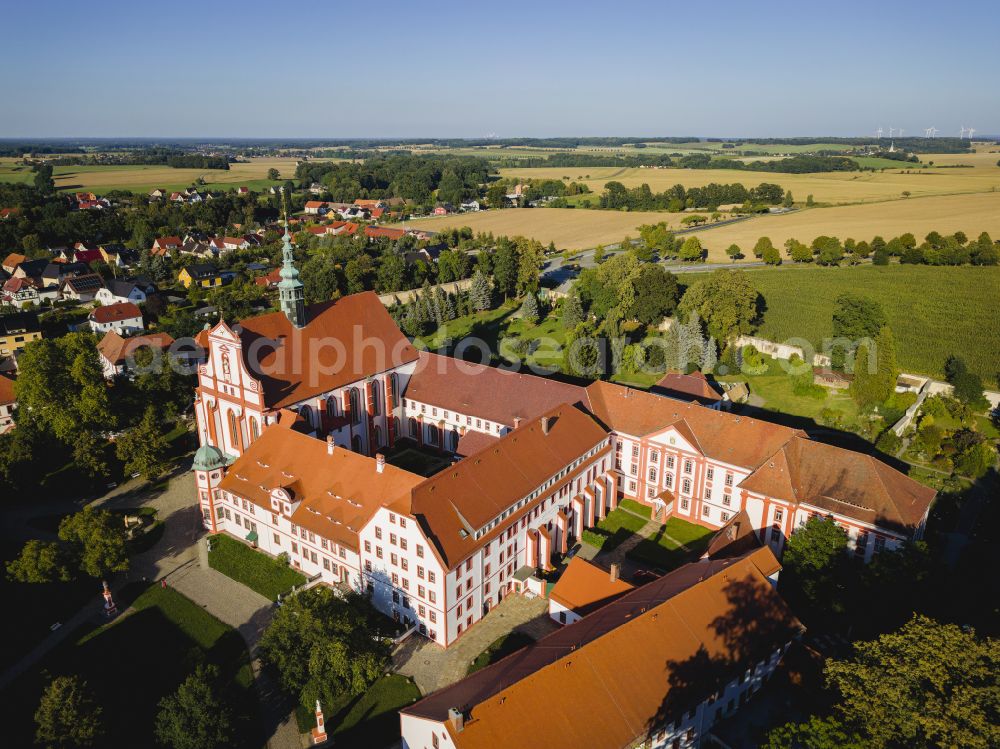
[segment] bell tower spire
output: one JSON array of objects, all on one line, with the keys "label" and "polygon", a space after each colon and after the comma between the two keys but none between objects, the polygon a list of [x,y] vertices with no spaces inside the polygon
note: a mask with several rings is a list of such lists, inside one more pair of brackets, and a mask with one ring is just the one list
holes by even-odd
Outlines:
[{"label": "bell tower spire", "polygon": [[283,187],[282,190],[285,230],[283,235],[282,264],[280,275],[281,280],[278,285],[280,304],[281,309],[295,327],[300,328],[304,326],[306,322],[303,285],[299,278],[299,272],[294,263],[294,256],[290,238],[287,205]]}]

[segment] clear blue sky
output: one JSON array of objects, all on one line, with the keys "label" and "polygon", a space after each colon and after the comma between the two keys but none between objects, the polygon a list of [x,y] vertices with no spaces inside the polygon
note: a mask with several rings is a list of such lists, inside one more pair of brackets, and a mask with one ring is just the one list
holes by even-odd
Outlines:
[{"label": "clear blue sky", "polygon": [[435,0],[295,3],[201,0],[195,3],[11,1],[4,6],[0,64],[5,72],[0,98],[0,136],[454,137],[580,135],[681,135],[722,136],[857,135],[892,126],[917,135],[930,125],[955,136],[961,124],[983,133],[1000,133],[1000,18],[989,0],[958,3],[894,2],[785,3],[634,1],[439,2]]}]

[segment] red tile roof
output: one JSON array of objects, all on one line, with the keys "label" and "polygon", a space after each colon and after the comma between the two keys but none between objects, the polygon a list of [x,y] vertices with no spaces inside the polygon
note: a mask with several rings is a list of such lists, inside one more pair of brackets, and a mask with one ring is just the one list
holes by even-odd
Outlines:
[{"label": "red tile roof", "polygon": [[[296,329],[281,311],[241,320],[244,357],[248,356],[252,346],[259,347],[260,362],[246,361],[247,367],[262,381],[266,408],[278,408],[293,404],[417,359],[417,352],[400,331],[374,292],[366,292],[307,307],[307,323],[302,329]],[[322,370],[336,370],[320,376],[311,376]]]},{"label": "red tile roof", "polygon": [[16,403],[16,398],[14,392],[14,379],[0,374],[0,405],[11,405]]},{"label": "red tile roof", "polygon": [[[607,446],[607,433],[587,413],[565,403],[526,423],[485,448],[435,475],[414,489],[409,508],[401,506],[400,511],[413,515],[433,531],[435,543],[445,563],[452,567],[505,529],[507,525],[532,510],[548,493],[540,495],[509,516],[508,520],[477,539],[473,534],[593,447]],[[560,481],[568,483],[577,475],[572,472]],[[543,428],[542,419],[548,419],[548,433]],[[558,490],[558,481],[551,490]]]},{"label": "red tile roof", "polygon": [[401,238],[406,234],[405,230],[401,229],[384,227],[366,226],[364,232],[367,237],[372,238],[387,238],[393,240],[397,240]]},{"label": "red tile roof", "polygon": [[516,419],[528,420],[562,403],[577,403],[586,400],[586,389],[552,379],[494,368],[428,352],[420,352],[420,361],[406,388],[405,398],[458,413],[475,416],[513,428]]},{"label": "red tile roof", "polygon": [[338,446],[330,456],[326,442],[291,429],[293,418],[269,426],[228,469],[219,487],[247,499],[270,512],[270,491],[278,487],[285,488],[300,505],[291,516],[291,522],[355,551],[359,548],[357,534],[379,508],[407,495],[424,478],[388,464],[378,474],[375,460]]},{"label": "red tile roof", "polygon": [[19,265],[27,260],[25,255],[17,253],[11,253],[2,261],[2,267],[12,271]]},{"label": "red tile roof", "polygon": [[713,387],[702,372],[696,371],[690,374],[686,374],[679,372],[670,372],[658,381],[652,389],[662,391],[665,395],[683,400],[693,400],[697,402],[710,404],[722,400],[722,394]]},{"label": "red tile roof", "polygon": [[610,572],[576,555],[567,566],[549,593],[549,598],[582,616],[586,615],[634,589],[632,585],[622,579],[612,580]]},{"label": "red tile roof", "polygon": [[105,324],[118,321],[135,318],[141,318],[142,314],[138,306],[131,302],[121,302],[94,308],[90,314],[91,319],[100,324]]},{"label": "red tile roof", "polygon": [[796,436],[781,448],[753,473],[741,482],[740,487],[769,497],[803,503],[837,514],[888,528],[911,531],[921,523],[936,495],[934,490],[912,479],[871,456]]},{"label": "red tile roof", "polygon": [[97,346],[98,352],[113,365],[123,364],[129,356],[133,354],[137,349],[145,346],[162,350],[166,350],[173,344],[174,340],[171,336],[165,333],[151,333],[130,338],[124,338],[114,331],[109,331],[100,341]]},{"label": "red tile roof", "polygon": [[[403,709],[402,713],[443,723],[457,749],[492,749],[499,746],[564,748],[633,746],[637,739],[651,739],[654,729],[697,706],[717,689],[792,640],[803,629],[766,577],[779,566],[766,547],[738,559],[706,560],[687,565],[624,595],[571,626],[565,627],[461,681]],[[465,716],[463,731],[456,731],[447,717],[450,708],[460,709]]]}]

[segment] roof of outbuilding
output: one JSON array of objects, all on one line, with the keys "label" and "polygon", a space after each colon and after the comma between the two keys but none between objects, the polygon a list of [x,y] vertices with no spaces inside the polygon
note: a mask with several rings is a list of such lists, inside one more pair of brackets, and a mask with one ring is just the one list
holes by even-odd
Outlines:
[{"label": "roof of outbuilding", "polygon": [[722,400],[722,395],[708,381],[705,375],[699,371],[688,374],[677,372],[670,372],[666,374],[653,386],[652,390],[661,392],[669,397],[688,401],[692,400],[704,404],[710,404]]},{"label": "roof of outbuilding", "polygon": [[[766,578],[779,566],[766,547],[736,559],[705,560],[689,564],[625,595],[579,621],[400,711],[405,714],[442,722],[458,749],[484,749],[499,746],[546,746],[554,749],[585,746],[623,747],[652,734],[653,730],[701,702],[711,693],[794,638],[802,627]],[[449,708],[459,708],[466,716],[463,730],[457,732],[448,720]]]},{"label": "roof of outbuilding", "polygon": [[124,338],[112,329],[97,343],[97,350],[107,361],[116,366],[124,363],[138,348],[147,347],[163,350],[167,349],[174,343],[174,339],[167,333],[156,332],[130,338]]},{"label": "roof of outbuilding", "polygon": [[603,606],[633,589],[631,584],[621,579],[612,580],[609,572],[578,556],[574,556],[549,593],[549,598],[583,616]]},{"label": "roof of outbuilding", "polygon": [[91,319],[99,324],[106,324],[117,321],[143,317],[140,309],[133,302],[120,302],[112,304],[98,307],[91,311],[90,315]]}]

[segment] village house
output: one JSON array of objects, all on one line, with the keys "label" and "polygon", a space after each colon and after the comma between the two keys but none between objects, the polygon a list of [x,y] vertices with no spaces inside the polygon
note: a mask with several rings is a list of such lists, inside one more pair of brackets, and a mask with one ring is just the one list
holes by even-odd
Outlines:
[{"label": "village house", "polygon": [[0,290],[0,303],[19,309],[24,309],[26,305],[37,306],[42,302],[36,280],[12,277],[6,280]]},{"label": "village house", "polygon": [[168,236],[164,237],[159,237],[154,240],[150,254],[159,255],[166,255],[172,250],[179,250],[183,244],[182,240],[176,236]]},{"label": "village house", "polygon": [[12,273],[13,278],[23,278],[35,281],[40,282],[42,274],[50,262],[47,259],[41,258],[40,259],[26,260],[19,263]]},{"label": "village house", "polygon": [[134,304],[141,304],[146,302],[148,298],[147,292],[134,281],[130,280],[116,280],[108,280],[105,287],[100,289],[96,292],[95,299],[103,305],[128,302]]},{"label": "village house", "polygon": [[14,379],[4,374],[0,374],[0,435],[14,428],[14,413],[17,404],[16,397],[14,393]]},{"label": "village house", "polygon": [[87,274],[91,272],[89,267],[86,263],[68,262],[50,262],[45,267],[41,275],[41,283],[44,288],[59,287],[66,278]]},{"label": "village house", "polygon": [[33,312],[23,311],[0,315],[0,356],[7,356],[23,349],[27,343],[43,338],[37,313]]},{"label": "village house", "polygon": [[441,203],[437,203],[432,211],[432,215],[437,216],[447,215],[455,212],[455,208],[452,204],[445,202]]},{"label": "village house", "polygon": [[130,338],[124,337],[114,330],[109,330],[97,344],[97,351],[105,378],[111,380],[117,377],[125,376],[131,373],[136,353],[140,348],[148,348],[158,356],[164,356],[174,343],[174,339],[168,334],[161,332],[150,333]]},{"label": "village house", "polygon": [[214,265],[208,264],[192,264],[182,269],[178,275],[178,279],[185,288],[189,288],[195,284],[204,288],[213,288],[223,286],[223,278]]},{"label": "village house", "polygon": [[102,244],[99,249],[103,260],[108,264],[114,267],[121,268],[127,268],[138,264],[140,260],[140,256],[138,251],[124,246],[120,244]]},{"label": "village house", "polygon": [[73,300],[84,302],[89,302],[94,300],[98,291],[105,286],[102,277],[94,272],[66,278],[60,284],[60,295],[62,299]]},{"label": "village house", "polygon": [[[780,566],[771,551],[764,547],[737,558],[693,562],[624,594],[584,618],[399,711],[404,749],[484,749],[488,747],[647,747],[661,749],[703,746],[716,724],[740,710],[769,680],[787,650],[804,630],[771,583]],[[572,716],[572,720],[551,720],[552,716]]]},{"label": "village house", "polygon": [[113,330],[127,336],[144,330],[142,314],[139,308],[133,302],[118,302],[94,308],[87,317],[92,331],[96,333],[105,333]]},{"label": "village house", "polygon": [[25,255],[17,253],[9,253],[2,263],[2,269],[8,273],[13,274],[19,265],[28,259]]}]

